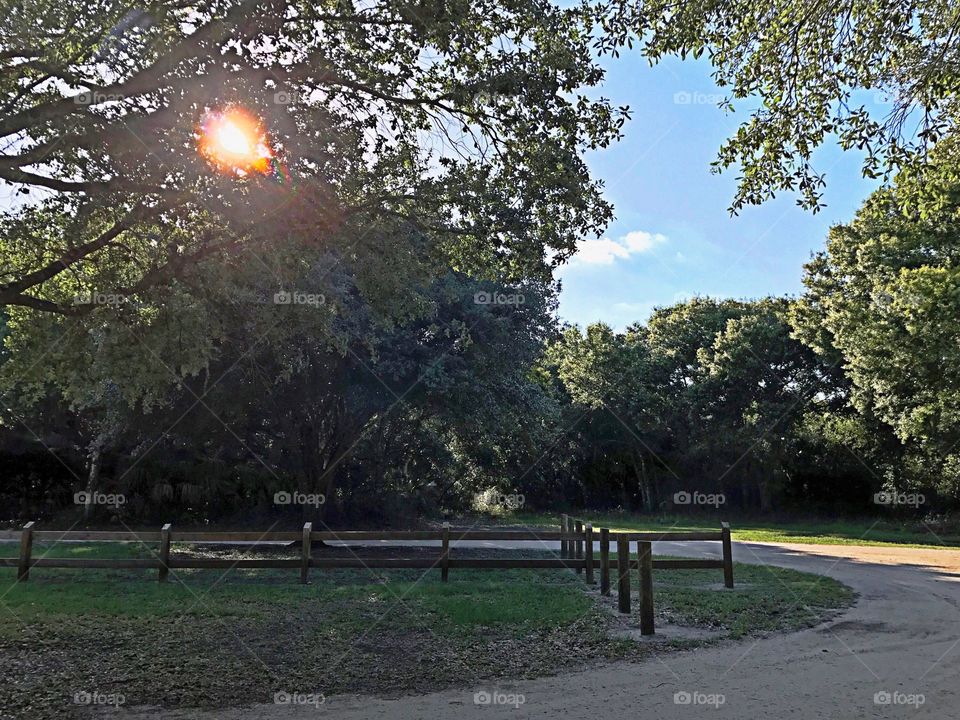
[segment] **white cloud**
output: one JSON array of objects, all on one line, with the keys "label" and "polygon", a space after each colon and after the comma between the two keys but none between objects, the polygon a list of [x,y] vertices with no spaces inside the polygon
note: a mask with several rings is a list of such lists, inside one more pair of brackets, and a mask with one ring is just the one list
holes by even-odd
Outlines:
[{"label": "white cloud", "polygon": [[648,253],[658,246],[664,244],[668,241],[667,237],[658,233],[650,233],[643,231],[632,231],[616,240],[608,238],[602,238],[594,240],[584,240],[579,243],[577,251],[573,258],[573,262],[594,265],[611,265],[616,259],[626,259],[633,255]]},{"label": "white cloud", "polygon": [[658,233],[653,234],[643,231],[633,231],[619,239],[631,253],[645,253],[650,251],[655,247],[667,242],[666,236]]},{"label": "white cloud", "polygon": [[579,243],[574,260],[587,264],[608,265],[612,264],[616,258],[626,258],[630,254],[626,247],[608,238],[603,238],[595,240],[584,240]]}]

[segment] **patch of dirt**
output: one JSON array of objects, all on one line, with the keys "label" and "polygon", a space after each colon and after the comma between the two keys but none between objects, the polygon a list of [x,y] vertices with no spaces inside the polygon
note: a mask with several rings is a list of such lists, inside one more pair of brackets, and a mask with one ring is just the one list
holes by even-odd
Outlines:
[{"label": "patch of dirt", "polygon": [[857,634],[896,633],[897,629],[883,622],[873,622],[855,621],[851,620],[849,621],[843,621],[823,627],[819,631],[825,633],[831,633],[839,631]]},{"label": "patch of dirt", "polygon": [[644,636],[638,627],[629,626],[614,629],[610,632],[613,637],[645,643],[670,644],[700,644],[707,641],[722,639],[727,633],[723,628],[715,628],[682,626],[670,623],[657,623],[654,635]]}]

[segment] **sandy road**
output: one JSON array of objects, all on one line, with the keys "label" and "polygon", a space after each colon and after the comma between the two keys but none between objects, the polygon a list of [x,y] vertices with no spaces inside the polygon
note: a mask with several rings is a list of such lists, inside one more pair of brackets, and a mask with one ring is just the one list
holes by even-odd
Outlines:
[{"label": "sandy road", "polygon": [[[353,696],[329,696],[322,705],[266,705],[209,712],[130,708],[108,714],[112,718],[168,718],[172,720],[219,720],[305,718],[416,720],[494,718],[577,718],[598,716],[658,720],[713,718],[718,720],[907,718],[947,720],[960,719],[960,551],[842,546],[734,543],[736,561],[780,566],[831,576],[854,588],[861,595],[855,607],[827,624],[807,631],[696,651],[663,653],[641,663],[622,663],[531,681],[470,686],[426,695],[389,699]],[[718,552],[717,543],[656,543],[655,553],[707,557]],[[491,698],[491,704],[476,704],[475,693],[482,699]]]}]

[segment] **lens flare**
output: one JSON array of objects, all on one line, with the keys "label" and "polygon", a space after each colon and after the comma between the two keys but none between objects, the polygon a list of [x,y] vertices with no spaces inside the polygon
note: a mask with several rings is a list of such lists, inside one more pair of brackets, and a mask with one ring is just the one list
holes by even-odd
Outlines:
[{"label": "lens flare", "polygon": [[245,175],[252,173],[259,173],[263,174],[271,172],[273,155],[266,132],[261,121],[249,112],[237,107],[232,107],[228,109],[208,112],[204,118],[198,133],[199,152],[221,172]]}]

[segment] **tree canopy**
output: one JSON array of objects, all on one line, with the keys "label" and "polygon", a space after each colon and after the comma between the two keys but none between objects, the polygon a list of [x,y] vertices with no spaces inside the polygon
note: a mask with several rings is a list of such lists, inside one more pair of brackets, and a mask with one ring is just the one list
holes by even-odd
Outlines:
[{"label": "tree canopy", "polygon": [[[73,315],[90,310],[72,299],[89,292],[135,294],[183,275],[199,263],[242,253],[249,263],[270,252],[280,240],[336,250],[345,258],[369,236],[419,233],[430,238],[430,255],[460,271],[513,278],[547,274],[550,267],[572,253],[578,237],[602,230],[611,212],[579,156],[585,148],[604,146],[617,136],[626,113],[603,99],[588,99],[582,89],[598,84],[604,75],[591,54],[591,28],[597,10],[585,2],[562,8],[545,2],[429,4],[391,1],[366,5],[238,0],[196,6],[165,2],[146,3],[133,10],[124,2],[15,2],[1,20],[1,177],[33,201],[5,214],[0,302]],[[234,109],[254,117],[270,163],[261,171],[219,172],[197,148],[210,117]],[[361,254],[364,263],[379,256]]]},{"label": "tree canopy", "polygon": [[851,223],[833,228],[825,250],[807,265],[805,282],[809,291],[795,310],[798,333],[824,356],[839,358],[852,383],[852,401],[859,410],[888,424],[903,442],[919,444],[936,466],[953,478],[960,458],[957,454],[960,383],[956,370],[960,313],[960,277],[957,273],[960,246],[960,158],[955,136],[941,143],[927,167],[903,172],[892,185],[874,193]]},{"label": "tree canopy", "polygon": [[655,62],[669,55],[710,58],[716,84],[730,92],[723,105],[728,109],[747,107],[748,117],[721,148],[715,164],[716,169],[737,168],[739,185],[731,210],[762,202],[780,191],[796,191],[804,208],[819,209],[825,176],[815,168],[814,151],[832,137],[844,148],[865,151],[864,174],[874,177],[925,161],[930,148],[957,129],[960,112],[960,8],[953,0],[777,0],[761,3],[744,0],[697,0],[679,3],[668,0],[647,0],[636,5],[634,21],[646,55]]}]

